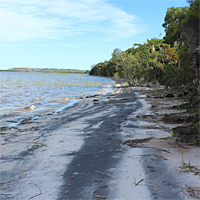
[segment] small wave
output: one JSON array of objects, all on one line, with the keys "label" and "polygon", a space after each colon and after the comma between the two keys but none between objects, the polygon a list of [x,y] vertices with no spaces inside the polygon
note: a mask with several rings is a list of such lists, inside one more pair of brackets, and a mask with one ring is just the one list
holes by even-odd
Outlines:
[{"label": "small wave", "polygon": [[3,119],[11,117],[20,116],[18,114],[10,113],[8,114],[6,114],[0,115],[0,119]]},{"label": "small wave", "polygon": [[34,110],[35,108],[35,106],[33,105],[26,107],[23,109],[30,110]]},{"label": "small wave", "polygon": [[57,102],[66,101],[70,101],[75,99],[76,98],[71,98],[65,97],[65,98],[53,100],[53,102]]},{"label": "small wave", "polygon": [[43,98],[41,97],[39,97],[37,98],[34,99],[38,101],[40,100],[43,100]]},{"label": "small wave", "polygon": [[72,107],[77,103],[78,103],[79,100],[74,100],[72,101],[66,105],[62,107],[57,110],[56,109],[56,113],[60,112],[66,109],[67,108]]}]

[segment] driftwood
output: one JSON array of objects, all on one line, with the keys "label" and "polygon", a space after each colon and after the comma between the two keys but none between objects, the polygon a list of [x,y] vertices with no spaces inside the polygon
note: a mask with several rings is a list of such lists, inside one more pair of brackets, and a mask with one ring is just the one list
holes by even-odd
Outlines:
[{"label": "driftwood", "polygon": [[30,180],[29,181],[35,185],[39,190],[40,193],[37,194],[29,198],[28,200],[32,199],[42,194],[42,192],[40,188],[37,184]]},{"label": "driftwood", "polygon": [[106,175],[106,176],[116,179],[116,178],[106,173],[95,170],[93,171],[95,172]]},{"label": "driftwood", "polygon": [[136,183],[135,186],[136,186],[145,179],[142,179]]},{"label": "driftwood", "polygon": [[105,196],[96,195],[97,198],[107,199],[106,198]]},{"label": "driftwood", "polygon": [[19,180],[20,179],[15,179],[7,181],[3,182],[0,182],[0,186],[2,184],[6,184],[12,182]]}]

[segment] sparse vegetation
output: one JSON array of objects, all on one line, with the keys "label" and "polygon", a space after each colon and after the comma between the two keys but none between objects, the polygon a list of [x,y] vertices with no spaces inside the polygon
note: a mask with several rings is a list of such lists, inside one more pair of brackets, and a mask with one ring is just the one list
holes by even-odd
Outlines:
[{"label": "sparse vegetation", "polygon": [[66,74],[70,73],[77,74],[88,74],[89,72],[89,70],[85,70],[71,69],[65,69],[49,68],[11,68],[7,70],[0,70],[2,72],[22,72],[37,73],[62,73],[62,75],[66,73]]}]

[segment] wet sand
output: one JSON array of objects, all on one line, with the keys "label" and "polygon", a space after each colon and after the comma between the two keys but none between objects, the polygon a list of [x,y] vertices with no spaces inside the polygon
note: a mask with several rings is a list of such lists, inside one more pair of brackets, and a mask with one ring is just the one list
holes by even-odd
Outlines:
[{"label": "wet sand", "polygon": [[[170,138],[172,125],[167,125],[162,122],[155,120],[141,120],[141,117],[150,113],[151,102],[146,101],[146,97],[144,91],[147,88],[127,88],[117,84],[116,87],[111,93],[104,95],[96,95],[80,100],[76,106],[62,111],[55,114],[50,113],[37,119],[33,119],[16,127],[8,128],[1,128],[0,136],[1,148],[1,170],[0,175],[1,199],[39,199],[43,200],[58,199],[167,199],[194,199],[198,198],[200,184],[199,175],[195,175],[195,170],[187,173],[187,167],[182,163],[190,163],[199,169],[199,147],[191,146],[177,143],[174,138]],[[129,141],[133,145],[127,145]],[[162,112],[163,108],[157,111]]]}]

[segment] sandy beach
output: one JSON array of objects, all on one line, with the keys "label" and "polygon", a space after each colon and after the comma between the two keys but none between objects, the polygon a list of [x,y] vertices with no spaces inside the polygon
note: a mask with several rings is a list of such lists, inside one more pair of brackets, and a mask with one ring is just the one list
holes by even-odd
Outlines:
[{"label": "sandy beach", "polygon": [[144,199],[199,199],[200,195],[199,163],[200,147],[179,142],[172,135],[171,128],[181,124],[167,124],[160,120],[159,116],[178,111],[171,108],[181,100],[175,98],[171,99],[167,98],[159,99],[147,98],[147,92],[152,88],[138,87],[126,87],[117,83],[115,87],[109,94],[98,94],[81,99],[75,106],[63,110],[55,114],[51,113],[25,122],[15,127],[1,127],[0,133],[1,151],[1,169],[0,174],[1,199],[32,199],[36,200],[67,199],[119,199],[123,200]]}]

